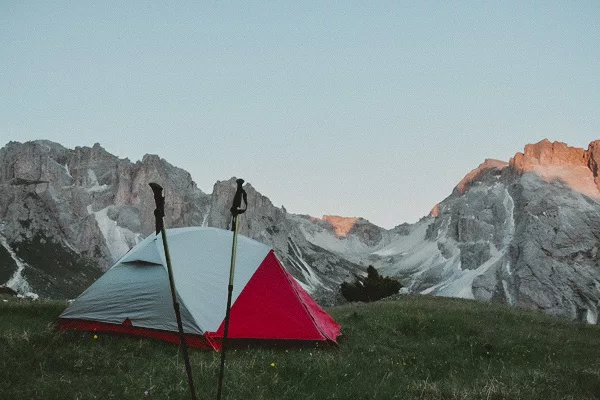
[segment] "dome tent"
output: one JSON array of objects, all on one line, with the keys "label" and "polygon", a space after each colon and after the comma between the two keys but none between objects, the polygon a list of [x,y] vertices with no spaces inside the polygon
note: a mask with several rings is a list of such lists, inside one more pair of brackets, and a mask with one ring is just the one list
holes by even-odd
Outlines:
[{"label": "dome tent", "polygon": [[[178,329],[172,304],[162,240],[161,236],[152,234],[134,247],[100,278],[81,294],[59,317],[59,328],[64,329],[87,330],[117,332],[154,338],[179,343]],[[318,342],[335,343],[341,328],[310,296],[281,265],[272,248],[242,235],[238,235],[235,276],[230,325],[228,335],[232,342],[251,340],[274,344],[283,341]],[[166,230],[186,341],[189,346],[220,350],[223,334],[226,305],[228,276],[233,232],[215,228],[190,227]]]}]

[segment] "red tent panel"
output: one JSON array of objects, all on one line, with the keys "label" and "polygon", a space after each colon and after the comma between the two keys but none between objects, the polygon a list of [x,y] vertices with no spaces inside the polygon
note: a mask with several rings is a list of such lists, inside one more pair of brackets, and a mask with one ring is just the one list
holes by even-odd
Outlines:
[{"label": "red tent panel", "polygon": [[286,275],[291,285],[296,292],[301,301],[308,310],[312,317],[314,322],[319,330],[329,339],[335,342],[337,337],[341,335],[341,326],[326,312],[319,306],[316,302],[300,285],[281,265],[281,268]]},{"label": "red tent panel", "polygon": [[[296,282],[281,265],[272,250],[271,250],[241,293],[232,307],[229,334],[229,338],[259,339],[329,341],[335,342],[340,333],[340,326],[326,313],[313,300]],[[206,336],[219,342],[223,336],[224,320],[217,332],[207,332]]]}]

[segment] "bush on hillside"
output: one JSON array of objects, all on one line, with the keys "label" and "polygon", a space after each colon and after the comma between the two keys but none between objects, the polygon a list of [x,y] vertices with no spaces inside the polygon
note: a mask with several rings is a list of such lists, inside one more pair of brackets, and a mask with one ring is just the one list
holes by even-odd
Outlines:
[{"label": "bush on hillside", "polygon": [[367,267],[367,277],[356,277],[356,279],[353,283],[345,282],[341,283],[341,293],[346,300],[351,301],[369,302],[378,300],[397,293],[402,286],[399,281],[392,278],[380,276],[376,269],[372,266]]}]

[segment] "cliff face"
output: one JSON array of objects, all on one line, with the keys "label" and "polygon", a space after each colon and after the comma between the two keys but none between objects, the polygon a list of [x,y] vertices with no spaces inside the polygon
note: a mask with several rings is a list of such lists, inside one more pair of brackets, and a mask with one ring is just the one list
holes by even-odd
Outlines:
[{"label": "cliff face", "polygon": [[[145,155],[142,160],[135,163],[111,155],[98,144],[91,147],[78,147],[72,150],[47,140],[23,143],[11,142],[0,150],[0,241],[6,263],[0,266],[0,277],[10,278],[3,281],[22,292],[31,291],[46,297],[73,297],[139,241],[154,231],[154,200],[148,182],[158,182],[165,190],[165,226],[174,227],[205,225],[226,228],[230,223],[229,208],[235,189],[235,179],[216,183],[212,194],[206,194],[199,190],[188,172],[174,166],[155,155]],[[325,303],[334,301],[334,287],[359,267],[346,260],[310,244],[288,219],[285,210],[277,208],[250,185],[245,185],[251,206],[241,220],[241,233],[273,246],[281,259],[302,284]],[[70,274],[68,269],[61,272],[59,279],[49,279],[63,263],[72,269],[83,268],[85,276],[77,287],[68,288],[60,281]],[[30,257],[31,249],[40,247],[44,242],[64,252],[50,257],[53,261],[49,263]],[[33,277],[37,270],[45,273],[44,277]],[[60,261],[69,257],[74,260],[70,263]],[[314,263],[308,264],[306,259],[314,258]]]},{"label": "cliff face", "polygon": [[[456,187],[459,193],[463,193],[470,187],[472,183],[478,179],[481,179],[483,174],[494,174],[509,165],[508,163],[498,160],[491,159],[487,159],[475,169],[470,172],[460,181]],[[434,213],[438,211],[433,211]]]},{"label": "cliff face", "polygon": [[600,155],[600,141],[591,142],[587,150],[571,147],[561,142],[551,142],[544,140],[536,144],[526,145],[524,153],[517,153],[510,161],[510,165],[519,173],[534,172],[547,182],[559,180],[574,190],[596,199],[600,199],[598,176],[598,163]]},{"label": "cliff face", "polygon": [[[510,161],[510,165],[522,172],[533,171],[541,169],[545,167],[557,165],[568,167],[575,167],[582,166],[587,167],[590,156],[589,152],[580,148],[571,147],[564,143],[560,142],[553,142],[545,139],[535,144],[527,144],[523,153],[517,153]],[[590,146],[594,145],[594,141]]]},{"label": "cliff face", "polygon": [[[197,188],[188,173],[171,165],[155,156],[148,155],[140,162],[134,164],[126,159],[120,159],[108,153],[98,143],[91,148],[81,147],[69,150],[55,143],[44,141],[37,141],[23,144],[12,142],[0,151],[0,184],[4,190],[0,198],[0,217],[5,223],[3,234],[9,242],[19,241],[23,237],[39,232],[50,238],[61,238],[77,251],[93,257],[103,270],[124,250],[136,242],[136,235],[147,235],[154,229],[153,198],[147,182],[154,181],[164,182],[167,208],[166,222],[171,226],[181,226],[198,223],[202,206],[208,197]],[[36,199],[36,206],[27,203],[26,199]],[[24,222],[29,229],[25,229],[19,221]]]},{"label": "cliff face", "polygon": [[437,295],[471,298],[507,303],[519,307],[538,309],[550,314],[597,323],[600,301],[600,198],[597,185],[598,142],[592,142],[587,150],[569,147],[563,143],[545,141],[526,146],[524,153],[517,153],[507,165],[486,162],[465,177],[450,196],[436,206],[430,215],[412,227],[408,237],[396,239],[389,245],[375,252],[379,257],[377,264],[383,271],[400,277],[412,291]]}]

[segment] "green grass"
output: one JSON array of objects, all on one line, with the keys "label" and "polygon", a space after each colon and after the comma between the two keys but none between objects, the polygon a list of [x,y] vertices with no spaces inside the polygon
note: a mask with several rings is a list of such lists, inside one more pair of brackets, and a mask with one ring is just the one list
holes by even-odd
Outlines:
[{"label": "green grass", "polygon": [[[229,399],[528,399],[600,399],[600,331],[598,327],[572,323],[540,314],[471,301],[420,296],[408,296],[398,300],[382,301],[370,304],[350,304],[328,310],[341,324],[346,337],[337,348],[283,350],[260,349],[228,351],[224,398]],[[160,342],[101,334],[96,341],[91,333],[57,332],[53,325],[65,303],[0,302],[0,399],[144,399],[144,391],[149,390],[154,400],[189,398],[183,362],[177,347]],[[199,399],[214,399],[220,354],[193,350],[191,358]]]}]

